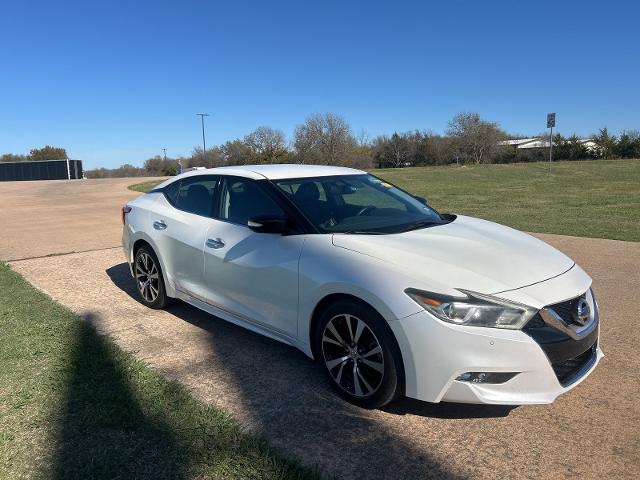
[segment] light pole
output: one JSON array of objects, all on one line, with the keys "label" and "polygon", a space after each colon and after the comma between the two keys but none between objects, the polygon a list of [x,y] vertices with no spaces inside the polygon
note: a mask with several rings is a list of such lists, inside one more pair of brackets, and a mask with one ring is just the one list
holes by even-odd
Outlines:
[{"label": "light pole", "polygon": [[195,115],[202,117],[201,118],[202,131],[203,145],[203,162],[206,163],[206,147],[205,132],[204,121],[204,117],[210,115],[207,113],[199,113]]}]

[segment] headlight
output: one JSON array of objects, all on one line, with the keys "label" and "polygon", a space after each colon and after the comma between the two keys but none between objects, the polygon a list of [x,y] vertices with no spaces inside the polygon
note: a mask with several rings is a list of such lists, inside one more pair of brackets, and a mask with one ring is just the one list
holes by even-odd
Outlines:
[{"label": "headlight", "polygon": [[449,297],[413,289],[408,289],[404,292],[431,314],[444,321],[460,325],[512,329],[521,329],[539,310],[530,307],[496,298],[486,295],[464,290],[458,290],[466,296],[462,297]]}]

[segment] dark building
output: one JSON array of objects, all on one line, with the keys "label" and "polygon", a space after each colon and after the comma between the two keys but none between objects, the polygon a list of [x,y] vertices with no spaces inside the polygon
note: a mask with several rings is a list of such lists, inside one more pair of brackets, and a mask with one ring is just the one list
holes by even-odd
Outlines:
[{"label": "dark building", "polygon": [[0,162],[0,181],[18,181],[41,180],[72,179],[83,179],[83,169],[81,160],[44,160],[42,161],[4,162]]}]

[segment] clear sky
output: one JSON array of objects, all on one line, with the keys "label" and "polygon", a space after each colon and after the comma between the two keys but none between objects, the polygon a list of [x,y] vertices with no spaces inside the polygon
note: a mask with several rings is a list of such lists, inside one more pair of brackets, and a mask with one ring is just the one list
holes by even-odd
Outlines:
[{"label": "clear sky", "polygon": [[202,142],[198,112],[208,112],[207,145],[242,136],[261,124],[281,128],[288,136],[307,114],[329,111],[344,115],[356,133],[363,129],[370,135],[420,129],[443,133],[449,120],[457,111],[476,111],[513,133],[536,134],[545,129],[546,112],[557,111],[560,132],[585,136],[605,125],[614,131],[640,128],[640,8],[637,1],[535,1],[454,1],[426,2],[390,1],[205,1],[41,1],[5,0],[0,10],[0,153],[27,153],[30,148],[51,144],[66,147],[71,157],[84,159],[86,168],[117,166],[126,162],[137,164],[167,148],[168,155],[185,155]]}]

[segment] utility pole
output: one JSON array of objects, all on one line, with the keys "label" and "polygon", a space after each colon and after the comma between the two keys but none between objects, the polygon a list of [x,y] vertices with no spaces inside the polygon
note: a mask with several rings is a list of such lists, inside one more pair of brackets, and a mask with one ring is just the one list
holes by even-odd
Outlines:
[{"label": "utility pole", "polygon": [[203,166],[205,166],[206,162],[206,147],[205,132],[204,121],[204,117],[210,115],[207,113],[199,113],[195,115],[202,117],[201,118],[202,131],[203,145]]}]

